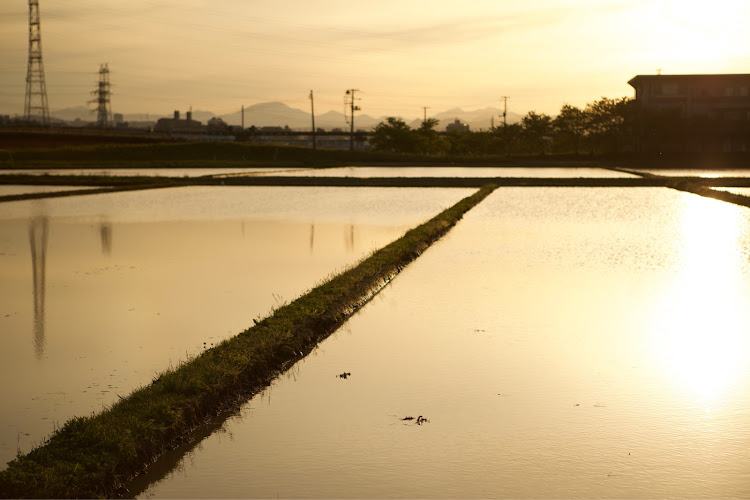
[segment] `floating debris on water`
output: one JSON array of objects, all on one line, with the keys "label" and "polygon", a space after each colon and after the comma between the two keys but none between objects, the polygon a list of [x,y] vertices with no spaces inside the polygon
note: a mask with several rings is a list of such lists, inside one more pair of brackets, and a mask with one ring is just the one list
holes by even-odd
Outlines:
[{"label": "floating debris on water", "polygon": [[418,425],[421,425],[425,423],[429,423],[429,420],[424,417],[420,414],[416,419],[412,416],[408,416],[400,419],[403,421],[410,421],[414,420],[415,422],[414,423]]}]

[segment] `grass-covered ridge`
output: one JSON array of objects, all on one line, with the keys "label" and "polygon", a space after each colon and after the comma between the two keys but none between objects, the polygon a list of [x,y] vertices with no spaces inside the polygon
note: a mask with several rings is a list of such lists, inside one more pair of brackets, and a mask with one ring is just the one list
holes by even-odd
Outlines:
[{"label": "grass-covered ridge", "polygon": [[165,451],[174,446],[224,406],[266,385],[282,370],[334,331],[406,266],[457,223],[467,211],[480,202],[494,190],[495,186],[486,186],[365,259],[358,265],[332,278],[235,337],[225,341],[176,369],[163,373],[149,385],[137,390],[105,411],[92,417],[78,417],[69,421],[41,446],[9,463],[8,468],[0,473],[0,496],[45,498],[114,496],[122,485]]},{"label": "grass-covered ridge", "polygon": [[352,151],[320,148],[314,151],[306,147],[246,142],[221,142],[182,141],[174,142],[135,144],[111,144],[68,146],[53,148],[17,148],[0,150],[0,167],[5,168],[170,168],[211,167],[224,168],[272,166],[283,167],[326,167],[355,165],[506,166],[599,166],[606,163],[621,164],[621,158],[606,156],[574,155],[514,155],[511,159],[503,155],[429,155],[356,150]]}]

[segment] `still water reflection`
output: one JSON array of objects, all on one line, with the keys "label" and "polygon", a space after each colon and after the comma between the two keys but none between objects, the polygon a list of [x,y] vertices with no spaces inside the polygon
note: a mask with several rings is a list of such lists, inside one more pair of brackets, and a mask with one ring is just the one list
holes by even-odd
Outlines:
[{"label": "still water reflection", "polygon": [[[745,208],[661,188],[501,188],[467,215],[456,228],[421,257],[344,327],[269,389],[243,406],[240,413],[186,456],[164,479],[139,493],[145,497],[210,497],[617,498],[722,498],[750,496],[750,274],[750,212]],[[430,421],[420,426],[401,418],[421,415]],[[351,372],[345,381],[336,375]]]},{"label": "still water reflection", "polygon": [[148,176],[183,177],[195,177],[209,175],[252,175],[263,172],[281,172],[293,169],[284,167],[254,167],[252,168],[101,168],[73,169],[0,169],[0,175],[9,174],[41,175],[112,176]]},{"label": "still water reflection", "polygon": [[699,177],[710,178],[733,177],[746,177],[750,176],[750,169],[745,168],[739,169],[689,169],[665,168],[663,169],[628,169],[634,172],[639,172],[648,173],[661,176]]},{"label": "still water reflection", "polygon": [[367,167],[349,166],[347,167],[312,169],[296,171],[292,170],[285,172],[270,172],[266,175],[283,176],[343,177],[479,177],[511,177],[592,178],[608,178],[635,177],[636,175],[600,168],[579,167],[575,168],[539,167],[450,167],[442,166],[420,167],[413,166],[397,167]]},{"label": "still water reflection", "polygon": [[29,227],[29,233],[30,251],[32,263],[33,296],[34,306],[34,336],[35,354],[38,359],[42,357],[44,353],[45,339],[45,321],[46,271],[46,260],[48,233],[48,219],[45,217],[39,217],[32,220]]},{"label": "still water reflection", "polygon": [[72,416],[90,414],[149,381],[161,371],[250,326],[253,318],[267,314],[274,306],[292,300],[324,278],[379,248],[468,194],[472,190],[198,187],[6,203],[0,205],[0,330],[3,334],[0,362],[0,457],[3,465],[15,455],[17,446],[24,452]]},{"label": "still water reflection", "polygon": [[745,196],[750,196],[750,188],[746,187],[715,187],[711,189],[722,191],[726,191],[728,192]]},{"label": "still water reflection", "polygon": [[57,192],[77,190],[94,189],[96,187],[76,186],[66,186],[44,185],[0,185],[0,196],[5,196],[23,194]]}]

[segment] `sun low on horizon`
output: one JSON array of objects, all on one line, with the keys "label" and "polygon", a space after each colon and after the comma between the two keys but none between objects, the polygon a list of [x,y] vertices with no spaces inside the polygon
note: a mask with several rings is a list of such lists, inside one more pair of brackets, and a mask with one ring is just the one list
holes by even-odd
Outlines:
[{"label": "sun low on horizon", "polygon": [[[499,106],[501,96],[510,96],[510,109],[522,115],[531,110],[555,115],[564,103],[581,106],[605,96],[615,98],[633,95],[627,81],[637,74],[748,73],[750,37],[743,21],[750,13],[747,1],[717,0],[709,4],[692,0],[536,0],[522,3],[490,1],[454,2],[416,0],[355,4],[333,0],[310,3],[297,0],[283,3],[226,1],[219,4],[202,0],[150,2],[72,0],[67,2],[40,0],[43,57],[51,110],[88,104],[100,63],[108,62],[111,71],[113,111],[127,113],[163,113],[190,107],[221,113],[236,112],[241,106],[277,100],[307,110],[309,89],[316,90],[316,111],[342,110],[345,89],[360,88],[362,112],[374,116],[396,115],[417,118],[425,105],[434,113],[457,107],[468,110]],[[0,114],[14,114],[22,111],[28,47],[28,2],[17,1],[0,6]]]}]

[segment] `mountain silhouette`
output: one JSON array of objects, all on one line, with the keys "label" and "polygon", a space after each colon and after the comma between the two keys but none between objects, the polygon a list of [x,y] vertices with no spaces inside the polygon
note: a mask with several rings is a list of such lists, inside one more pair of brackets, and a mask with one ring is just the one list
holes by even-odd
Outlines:
[{"label": "mountain silhouette", "polygon": [[[267,102],[245,107],[245,127],[255,125],[256,127],[269,126],[287,126],[294,130],[309,130],[311,126],[311,117],[309,112],[293,108],[281,102]],[[339,128],[349,131],[349,127],[342,112],[331,111],[315,115],[316,128],[323,128],[327,130]],[[356,114],[355,119],[355,129],[370,130],[381,121],[364,114]],[[236,112],[219,116],[229,125],[241,125],[241,110]]]},{"label": "mountain silhouette", "polygon": [[[306,131],[310,130],[311,122],[310,112],[293,108],[281,102],[263,102],[245,107],[245,127],[287,126],[293,130]],[[446,126],[457,119],[470,125],[472,130],[489,129],[493,118],[495,126],[500,126],[502,122],[501,110],[492,106],[478,110],[466,111],[459,108],[455,108],[428,116],[440,120],[437,130],[444,131]],[[68,121],[80,120],[90,122],[96,122],[96,114],[85,106],[76,106],[51,111],[51,117]],[[328,130],[339,128],[346,132],[350,129],[343,113],[331,110],[315,116],[316,127]],[[217,116],[230,125],[241,125],[241,110],[226,114],[218,115],[210,111],[196,110],[192,112],[193,119],[204,124],[210,119]],[[376,118],[366,114],[356,114],[355,119],[355,130],[370,130],[386,119],[386,115]],[[160,118],[171,118],[173,114],[125,113],[122,118],[127,122],[154,122]],[[413,128],[419,128],[423,118],[403,119]],[[509,111],[507,119],[508,123],[520,122],[521,115]],[[188,110],[180,110],[180,117],[184,119]]]}]

